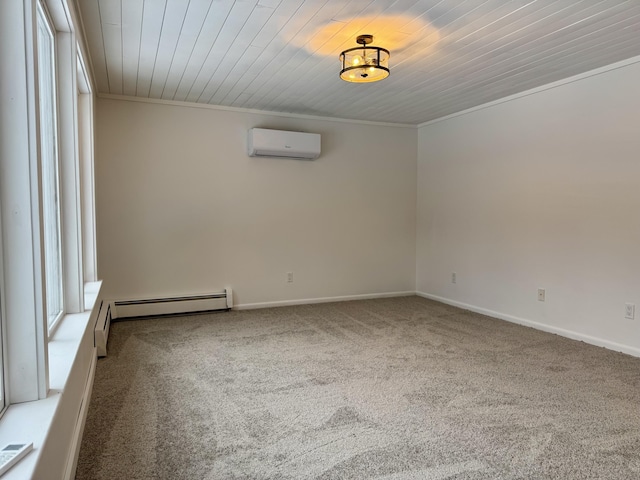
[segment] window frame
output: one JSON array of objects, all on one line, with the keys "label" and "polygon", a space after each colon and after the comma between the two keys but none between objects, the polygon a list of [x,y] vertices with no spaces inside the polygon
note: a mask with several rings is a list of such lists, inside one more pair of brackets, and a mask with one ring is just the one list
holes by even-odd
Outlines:
[{"label": "window frame", "polygon": [[[47,306],[46,312],[48,339],[52,336],[66,312],[65,292],[66,288],[65,273],[65,258],[63,232],[63,212],[61,158],[61,132],[59,104],[59,94],[60,88],[58,62],[58,43],[57,33],[47,6],[42,0],[38,0],[36,6],[36,37],[38,66],[42,65],[41,59],[45,52],[40,52],[40,20],[44,24],[50,39],[50,47],[46,53],[50,57],[51,71],[46,73],[51,76],[51,112],[43,112],[43,100],[39,97],[38,106],[38,111],[41,121],[46,114],[48,120],[52,120],[53,144],[52,151],[45,154],[52,154],[52,158],[46,161],[54,163],[45,167],[45,155],[42,134],[43,125],[39,127],[40,173],[41,222],[43,233],[43,272],[45,276],[45,298]],[[53,222],[47,217],[45,203],[49,198],[45,198],[44,185],[50,180],[45,173],[45,168],[51,169],[53,185],[48,186],[55,192],[55,221],[53,226],[57,231],[55,259],[48,255],[49,251],[47,247],[47,222]],[[49,281],[51,273],[50,269],[52,260],[56,262],[56,290],[57,295],[56,303],[59,303],[59,309],[53,316],[49,310],[50,300]],[[38,68],[38,80],[39,96],[43,93],[40,89],[43,73]],[[49,114],[53,117],[48,119]]]},{"label": "window frame", "polygon": [[95,181],[94,158],[94,99],[90,73],[80,44],[78,42],[76,51],[77,57],[77,64],[76,68],[77,76],[77,115],[78,153],[80,169],[81,216],[82,232],[82,259],[84,283],[98,281],[97,268],[97,253],[95,215]]},{"label": "window frame", "polygon": [[[94,214],[83,214],[85,197],[93,195],[93,85],[90,69],[83,72],[90,116],[83,120],[91,142],[80,155],[78,108],[78,58],[83,58],[86,50],[81,26],[72,0],[1,0],[0,5],[0,58],[11,61],[11,68],[0,68],[0,126],[0,168],[4,174],[0,177],[0,322],[4,359],[4,397],[6,405],[44,399],[50,395],[49,342],[59,343],[54,333],[69,314],[85,312],[83,248],[95,259],[95,239],[84,248],[82,230],[95,231]],[[38,8],[42,8],[49,20],[48,26],[54,36],[56,103],[58,107],[58,167],[64,303],[64,314],[53,328],[48,328],[46,313],[42,214],[42,199],[38,70]],[[90,176],[83,175],[81,162],[87,165]],[[93,212],[93,198],[87,210]],[[91,179],[91,185],[85,185],[86,177]]]},{"label": "window frame", "polygon": [[0,163],[3,174],[0,178],[0,219],[2,223],[2,254],[4,342],[13,348],[5,350],[5,388],[8,404],[24,402],[45,398],[48,391],[48,346],[46,340],[46,326],[43,277],[41,273],[42,260],[39,192],[39,126],[36,53],[36,6],[34,1],[4,0],[0,4],[0,58],[11,59],[11,68],[0,68],[0,79],[3,86],[0,102]]}]

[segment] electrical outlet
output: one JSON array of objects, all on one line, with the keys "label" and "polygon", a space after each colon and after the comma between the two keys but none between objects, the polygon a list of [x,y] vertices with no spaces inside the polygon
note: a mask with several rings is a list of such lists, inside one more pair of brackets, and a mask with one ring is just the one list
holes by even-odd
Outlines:
[{"label": "electrical outlet", "polygon": [[630,319],[634,319],[635,313],[635,304],[627,303],[625,305],[625,318]]},{"label": "electrical outlet", "polygon": [[545,289],[541,288],[539,288],[538,291],[538,301],[544,302],[545,300]]},{"label": "electrical outlet", "polygon": [[293,283],[294,279],[293,278],[293,272],[287,272],[287,282],[289,283]]},{"label": "electrical outlet", "polygon": [[456,284],[457,282],[457,276],[456,272],[453,272],[451,275],[451,282],[452,284]]}]

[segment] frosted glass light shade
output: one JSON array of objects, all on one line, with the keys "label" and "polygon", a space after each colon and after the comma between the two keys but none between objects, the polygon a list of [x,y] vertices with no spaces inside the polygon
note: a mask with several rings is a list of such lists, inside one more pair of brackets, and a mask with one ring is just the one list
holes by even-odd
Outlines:
[{"label": "frosted glass light shade", "polygon": [[375,82],[383,79],[389,76],[390,72],[389,67],[389,61],[390,55],[389,51],[383,48],[366,45],[374,39],[369,35],[360,35],[357,40],[362,46],[353,48],[343,51],[340,55],[340,59],[342,66],[339,77],[348,82],[361,83]]}]

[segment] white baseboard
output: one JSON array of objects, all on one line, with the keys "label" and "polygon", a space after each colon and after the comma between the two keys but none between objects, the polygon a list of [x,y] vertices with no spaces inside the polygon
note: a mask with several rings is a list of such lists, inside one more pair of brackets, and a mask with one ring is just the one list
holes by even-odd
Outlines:
[{"label": "white baseboard", "polygon": [[415,291],[405,291],[401,292],[392,292],[369,294],[351,295],[347,296],[327,297],[293,300],[240,304],[234,305],[234,310],[244,310],[275,307],[299,305],[336,302],[370,299],[409,296],[417,295]]},{"label": "white baseboard", "polygon": [[418,296],[489,316],[517,324],[530,327],[535,329],[559,335],[568,338],[581,341],[593,345],[628,354],[633,356],[640,357],[640,349],[584,334],[570,330],[568,330],[510,315],[479,307],[461,302],[438,296],[422,292],[415,292]]},{"label": "white baseboard", "polygon": [[95,353],[92,357],[92,361],[90,366],[85,388],[83,392],[82,404],[74,431],[64,476],[64,480],[73,480],[75,477],[79,453],[85,425],[94,382],[97,359],[97,355]]}]

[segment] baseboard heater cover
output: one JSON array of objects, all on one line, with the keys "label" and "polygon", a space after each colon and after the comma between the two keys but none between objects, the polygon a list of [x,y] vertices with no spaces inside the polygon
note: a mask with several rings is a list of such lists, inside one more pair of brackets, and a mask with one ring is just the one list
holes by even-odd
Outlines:
[{"label": "baseboard heater cover", "polygon": [[101,301],[98,312],[94,335],[94,342],[97,352],[97,357],[103,357],[107,355],[107,351],[106,348],[110,325],[112,318],[111,305],[109,302]]},{"label": "baseboard heater cover", "polygon": [[149,299],[118,301],[114,301],[111,313],[114,319],[162,315],[203,312],[221,310],[230,310],[233,306],[232,289],[228,288],[222,292],[218,293]]}]

